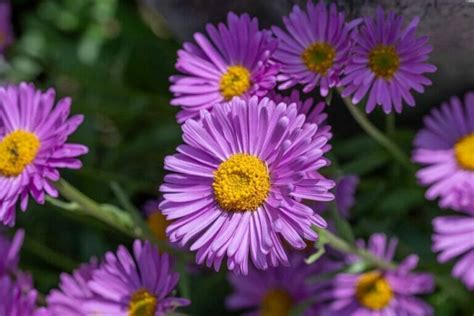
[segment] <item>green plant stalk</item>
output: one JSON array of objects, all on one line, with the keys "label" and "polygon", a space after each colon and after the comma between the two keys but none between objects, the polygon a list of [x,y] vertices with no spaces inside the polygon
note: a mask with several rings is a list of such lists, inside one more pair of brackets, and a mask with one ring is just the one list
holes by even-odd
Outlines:
[{"label": "green plant stalk", "polygon": [[[117,220],[117,217],[113,215],[113,211],[105,211],[104,206],[91,199],[87,196],[78,190],[66,181],[61,179],[54,184],[62,196],[69,201],[74,203],[70,205],[69,210],[74,211],[81,211],[86,214],[95,218],[96,218],[114,228],[132,237],[136,237],[136,232],[129,229],[133,226],[133,222],[130,217],[128,225],[124,225],[124,219],[127,220],[125,214],[120,214],[121,220]],[[51,202],[57,206],[60,206],[62,202],[59,203]],[[67,208],[63,207],[61,208],[65,209]]]},{"label": "green plant stalk", "polygon": [[388,262],[377,257],[368,251],[366,250],[350,244],[341,238],[335,235],[329,231],[323,228],[315,227],[316,232],[320,235],[320,238],[324,238],[329,245],[336,249],[345,253],[350,253],[356,255],[370,265],[384,270],[391,270],[396,268],[395,264],[391,262]]},{"label": "green plant stalk", "polygon": [[371,123],[365,114],[358,107],[354,105],[349,97],[342,97],[342,89],[337,89],[346,106],[349,111],[356,121],[365,132],[383,147],[401,164],[410,172],[414,172],[415,168],[414,167],[405,153],[401,150],[399,146],[386,136],[376,127]]}]

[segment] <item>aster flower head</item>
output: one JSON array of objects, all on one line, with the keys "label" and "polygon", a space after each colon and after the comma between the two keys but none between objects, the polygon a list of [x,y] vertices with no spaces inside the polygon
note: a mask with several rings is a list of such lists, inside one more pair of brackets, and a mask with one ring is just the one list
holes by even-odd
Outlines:
[{"label": "aster flower head", "polygon": [[9,1],[1,1],[0,4],[0,55],[4,54],[6,48],[12,43],[13,39],[13,32],[11,22],[11,7]]},{"label": "aster flower head", "polygon": [[7,276],[0,277],[0,315],[5,316],[44,316],[49,315],[45,309],[36,307],[36,302],[38,294],[36,290],[32,289],[28,291],[24,292],[21,287]]},{"label": "aster flower head", "polygon": [[290,95],[286,96],[278,93],[273,90],[268,93],[267,97],[277,104],[282,102],[288,105],[295,103],[298,113],[305,115],[307,123],[313,123],[318,125],[317,135],[327,137],[328,143],[324,146],[323,151],[327,152],[331,149],[331,145],[329,143],[333,136],[330,125],[327,123],[328,114],[326,113],[327,105],[324,101],[317,102],[311,97],[304,99],[301,96],[298,90],[295,89],[291,91]]},{"label": "aster flower head", "polygon": [[433,110],[424,120],[425,126],[417,135],[414,141],[415,148],[412,159],[424,167],[416,173],[418,180],[421,184],[429,187],[426,193],[426,198],[432,200],[440,197],[439,205],[443,208],[449,208],[474,212],[474,92],[470,92],[465,95],[464,104],[456,97],[452,97],[449,102],[442,104],[440,108]]},{"label": "aster flower head", "polygon": [[433,251],[439,252],[438,261],[443,263],[457,257],[459,258],[452,271],[453,276],[462,280],[468,289],[474,290],[474,211],[464,216],[448,216],[438,217],[433,220],[434,233],[433,238]]},{"label": "aster flower head", "polygon": [[286,316],[290,315],[290,311],[300,304],[305,302],[311,298],[314,291],[314,286],[307,281],[316,272],[315,268],[320,262],[313,265],[309,265],[305,263],[303,255],[298,253],[294,253],[289,256],[290,263],[289,267],[282,266],[271,268],[265,271],[259,270],[251,267],[247,276],[235,274],[229,274],[229,281],[234,290],[233,294],[228,297],[226,301],[227,307],[231,310],[246,310],[245,315],[276,316]]},{"label": "aster flower head", "polygon": [[23,243],[24,237],[24,231],[19,229],[11,240],[0,234],[0,277],[9,274],[15,274],[17,271],[19,259],[19,254]]},{"label": "aster flower head", "polygon": [[160,200],[158,199],[150,199],[144,204],[143,209],[147,218],[147,223],[150,229],[156,238],[161,241],[167,241],[166,230],[169,224],[165,217],[162,213],[159,208]]},{"label": "aster flower head", "polygon": [[17,86],[0,87],[0,221],[7,225],[13,225],[15,221],[15,211],[18,200],[20,201],[21,209],[25,211],[28,204],[29,195],[40,204],[44,203],[46,194],[57,198],[58,193],[52,183],[60,179],[59,168],[79,169],[82,163],[76,158],[88,152],[87,147],[82,145],[66,143],[68,137],[76,130],[83,120],[83,116],[79,115],[69,117],[71,105],[71,98],[63,98],[55,105],[55,93],[52,88],[44,92],[38,90],[31,84],[22,83]]},{"label": "aster flower head", "polygon": [[60,279],[59,289],[53,289],[47,297],[48,310],[52,316],[72,315],[83,316],[87,316],[86,310],[83,309],[83,303],[87,300],[93,298],[94,294],[88,286],[88,282],[92,279],[92,274],[99,266],[96,259],[92,259],[89,263],[82,265],[71,274],[63,273],[61,274]]},{"label": "aster flower head", "polygon": [[434,72],[437,67],[426,62],[433,47],[428,44],[428,36],[416,37],[416,28],[419,21],[418,17],[413,19],[406,28],[402,27],[403,17],[395,15],[394,11],[385,15],[383,10],[379,6],[374,17],[365,17],[364,21],[358,29],[353,32],[353,46],[350,60],[344,70],[344,77],[340,83],[344,88],[342,96],[352,96],[352,101],[355,105],[360,102],[364,96],[368,94],[366,109],[368,113],[374,110],[377,105],[382,106],[384,113],[390,113],[394,109],[399,114],[402,110],[402,101],[406,102],[410,106],[414,106],[415,102],[411,93],[412,89],[420,93],[424,92],[424,86],[431,85],[431,81],[423,74]]},{"label": "aster flower head", "polygon": [[310,226],[326,227],[325,221],[309,207],[302,203],[302,199],[328,201],[333,199],[333,195],[327,191],[335,185],[332,181],[315,177],[317,171],[328,163],[322,156],[327,137],[317,135],[318,128],[316,124],[305,123],[305,116],[298,113],[295,104],[288,106],[284,103],[276,104],[267,97],[259,101],[256,96],[247,101],[235,97],[230,103],[221,104],[211,112],[203,111],[200,121],[188,120],[183,126],[183,139],[185,143],[177,148],[178,154],[165,158],[165,169],[173,172],[165,177],[165,183],[160,187],[164,200],[159,207],[171,222],[167,232],[170,240],[184,246],[189,242],[191,251],[197,250],[197,263],[204,263],[218,270],[224,258],[227,257],[227,267],[238,273],[247,273],[249,258],[258,269],[266,269],[269,265],[288,264],[288,260],[282,241],[284,240],[294,248],[303,249],[306,245],[304,239],[315,240],[317,236]]},{"label": "aster flower head", "polygon": [[216,26],[210,24],[206,25],[207,36],[198,32],[194,36],[195,43],[185,43],[182,49],[178,51],[178,60],[175,67],[181,74],[170,77],[172,84],[170,90],[175,95],[170,104],[181,107],[181,112],[177,115],[178,122],[183,123],[186,119],[199,117],[199,111],[203,109],[209,109],[216,104],[229,100],[236,96],[247,98],[251,96],[263,96],[275,86],[278,65],[272,60],[272,56],[277,46],[277,41],[273,39],[270,31],[259,29],[258,20],[245,14],[239,16],[231,12],[227,15],[227,24],[221,23]]},{"label": "aster flower head", "polygon": [[359,23],[359,19],[349,23],[345,22],[344,13],[338,11],[336,6],[333,2],[328,8],[322,0],[316,5],[309,0],[306,7],[306,11],[302,11],[296,4],[289,16],[283,18],[286,31],[276,26],[271,28],[279,40],[279,45],[274,58],[281,63],[281,72],[277,78],[280,89],[286,89],[298,84],[304,85],[303,91],[306,93],[312,91],[316,86],[320,86],[320,92],[322,96],[328,95],[329,89],[338,85],[343,67],[348,60],[351,43],[350,38],[350,30]]},{"label": "aster flower head", "polygon": [[[404,259],[394,270],[372,270],[361,273],[339,273],[332,281],[332,286],[319,296],[327,300],[323,303],[328,315],[340,316],[363,315],[381,316],[386,315],[404,315],[423,316],[432,315],[432,308],[417,296],[432,292],[434,288],[434,282],[432,276],[426,273],[413,272],[417,265],[419,259],[415,254]],[[392,261],[397,244],[397,240],[388,238],[382,234],[375,234],[370,237],[367,249],[376,256],[386,261]],[[358,244],[363,246],[363,242]]]},{"label": "aster flower head", "polygon": [[110,252],[105,255],[104,261],[99,268],[92,272],[92,280],[88,282],[88,286],[94,294],[93,298],[87,299],[84,305],[87,315],[96,314],[101,314],[123,316],[162,316],[180,306],[185,306],[191,303],[187,299],[172,297],[171,293],[175,288],[179,279],[179,275],[171,270],[170,258],[166,253],[160,254],[157,248],[146,241],[136,240],[133,245],[133,255],[125,247],[120,246],[115,254]]}]

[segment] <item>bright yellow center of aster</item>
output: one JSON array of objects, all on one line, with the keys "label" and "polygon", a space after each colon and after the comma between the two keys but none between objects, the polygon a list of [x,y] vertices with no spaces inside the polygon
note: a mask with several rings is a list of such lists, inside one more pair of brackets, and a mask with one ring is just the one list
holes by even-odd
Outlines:
[{"label": "bright yellow center of aster", "polygon": [[328,70],[332,67],[336,55],[336,51],[332,46],[327,43],[322,42],[314,43],[304,50],[301,56],[306,66],[312,71],[322,75],[326,75]]},{"label": "bright yellow center of aster", "polygon": [[227,72],[223,74],[220,80],[220,91],[225,100],[229,100],[236,96],[241,96],[250,89],[251,83],[251,75],[248,69],[242,66],[237,65],[227,67]]},{"label": "bright yellow center of aster", "polygon": [[387,79],[391,79],[395,73],[399,69],[400,63],[400,59],[398,54],[394,46],[390,45],[376,45],[372,50],[369,55],[369,66],[372,71],[377,77],[381,77]]},{"label": "bright yellow center of aster", "polygon": [[474,133],[472,133],[460,139],[454,146],[455,156],[459,165],[463,168],[469,170],[474,171]]},{"label": "bright yellow center of aster", "polygon": [[153,233],[155,237],[159,240],[163,241],[167,240],[166,233],[166,229],[168,225],[166,218],[161,212],[157,211],[155,212],[154,212],[147,218],[147,222],[150,229]]},{"label": "bright yellow center of aster", "polygon": [[6,177],[14,177],[20,175],[28,164],[29,165],[35,158],[40,147],[40,142],[37,136],[33,133],[22,130],[17,130],[4,137],[0,144],[0,175]]},{"label": "bright yellow center of aster", "polygon": [[157,301],[156,297],[149,293],[147,290],[142,289],[135,292],[132,297],[129,303],[128,308],[128,316],[154,316],[156,311],[157,305]]},{"label": "bright yellow center of aster", "polygon": [[216,200],[221,208],[228,211],[242,211],[255,210],[264,202],[268,195],[270,188],[270,177],[268,169],[265,163],[255,156],[246,154],[239,153],[233,155],[228,159],[220,164],[214,175],[213,187]]},{"label": "bright yellow center of aster", "polygon": [[356,297],[360,304],[369,309],[374,310],[380,310],[386,307],[389,303],[393,297],[393,293],[389,283],[380,273],[376,271],[372,271],[364,274],[360,276],[356,284]]},{"label": "bright yellow center of aster", "polygon": [[264,297],[262,301],[261,306],[260,316],[288,316],[290,313],[293,304],[293,300],[289,294],[285,291],[280,289],[273,289],[268,291]]}]

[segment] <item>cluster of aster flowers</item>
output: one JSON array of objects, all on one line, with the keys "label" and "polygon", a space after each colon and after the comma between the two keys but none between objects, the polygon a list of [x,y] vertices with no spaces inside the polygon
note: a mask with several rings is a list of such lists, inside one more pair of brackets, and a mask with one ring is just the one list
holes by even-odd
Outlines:
[{"label": "cluster of aster flowers", "polygon": [[[426,61],[432,49],[427,38],[416,35],[417,17],[405,26],[402,17],[377,9],[375,16],[348,21],[335,4],[308,2],[305,8],[295,7],[283,21],[283,27],[261,30],[256,18],[229,13],[226,23],[206,26],[206,34],[198,33],[178,51],[177,75],[171,77],[172,105],[181,107],[177,119],[182,129],[182,144],[163,162],[167,173],[160,188],[162,199],[150,201],[144,207],[149,226],[156,238],[196,252],[196,262],[219,270],[223,264],[230,270],[229,280],[235,291],[226,302],[231,310],[247,309],[250,315],[288,315],[296,306],[307,305],[306,315],[432,315],[432,309],[417,296],[433,291],[434,283],[430,274],[413,272],[419,259],[413,254],[397,265],[390,263],[394,257],[397,241],[380,234],[371,235],[367,247],[360,241],[357,246],[391,267],[370,266],[357,256],[337,254],[336,258],[324,257],[311,266],[306,263],[304,249],[318,241],[317,231],[329,227],[321,213],[332,200],[342,216],[348,218],[359,178],[350,175],[333,181],[323,172],[331,163],[326,154],[331,150],[332,130],[327,121],[326,102],[304,95],[316,89],[325,98],[335,87],[355,104],[366,98],[366,111],[371,113],[378,105],[386,113],[403,111],[403,103],[414,106],[412,91],[422,92],[432,82],[424,75],[437,69]],[[18,254],[23,234],[20,230],[12,241],[0,242],[0,298],[0,315],[102,315],[162,316],[191,303],[174,295],[179,275],[172,271],[173,260],[148,241],[135,240],[131,252],[124,246],[106,254],[102,260],[93,259],[70,274],[62,274],[59,286],[46,297],[48,309],[36,307],[37,294],[27,276],[17,269]],[[87,146],[66,142],[84,120],[81,115],[70,116],[71,101],[68,97],[55,102],[55,90],[40,91],[30,83],[0,87],[0,223],[14,226],[16,209],[27,210],[30,196],[41,205],[48,197],[57,198],[59,193],[54,183],[60,179],[60,168],[78,169],[82,166],[78,157],[87,153]],[[426,126],[415,139],[414,161],[426,166],[416,174],[420,182],[429,186],[427,199],[440,198],[440,207],[454,209],[464,215],[435,218],[434,223],[434,248],[442,262],[461,256],[453,271],[470,289],[474,289],[474,103],[474,93],[468,93],[464,107],[456,97],[426,118]],[[0,24],[0,54],[6,42]],[[0,4],[0,16],[10,12]]]}]

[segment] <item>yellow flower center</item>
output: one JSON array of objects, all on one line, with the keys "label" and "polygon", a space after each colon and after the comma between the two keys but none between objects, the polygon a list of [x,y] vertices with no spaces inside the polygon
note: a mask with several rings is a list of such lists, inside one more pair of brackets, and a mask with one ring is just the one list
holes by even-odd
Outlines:
[{"label": "yellow flower center", "polygon": [[289,316],[290,312],[293,305],[293,300],[291,296],[285,291],[280,289],[272,289],[266,293],[262,301],[261,306],[260,316]]},{"label": "yellow flower center", "polygon": [[326,75],[328,70],[332,67],[336,55],[336,51],[332,46],[327,43],[322,42],[314,43],[304,50],[301,56],[306,66],[312,71],[322,75]]},{"label": "yellow flower center", "polygon": [[40,142],[37,136],[33,133],[22,130],[17,130],[4,137],[0,144],[0,176],[7,177],[14,177],[20,175],[28,164],[29,165],[35,158],[40,148]]},{"label": "yellow flower center", "polygon": [[376,271],[372,271],[364,274],[360,276],[356,284],[356,297],[360,304],[369,309],[374,310],[380,310],[386,307],[389,303],[393,297],[393,293],[389,283],[380,273]]},{"label": "yellow flower center", "polygon": [[220,91],[225,100],[229,100],[236,96],[241,96],[250,89],[251,83],[251,75],[248,69],[242,66],[237,65],[227,67],[227,72],[223,74],[220,80]]},{"label": "yellow flower center", "polygon": [[148,216],[147,222],[150,229],[156,238],[161,241],[166,241],[167,239],[166,233],[166,229],[168,225],[168,221],[167,221],[165,216],[159,211],[155,211],[157,212],[153,212],[150,216]]},{"label": "yellow flower center", "polygon": [[156,297],[148,292],[147,290],[142,289],[135,292],[132,297],[129,303],[128,310],[128,316],[154,316],[156,311],[157,305],[157,301]]},{"label": "yellow flower center", "polygon": [[395,73],[399,69],[400,63],[400,59],[398,54],[394,46],[390,45],[376,45],[372,50],[369,55],[369,66],[372,71],[377,77],[381,77],[387,79],[391,79]]},{"label": "yellow flower center", "polygon": [[455,156],[459,165],[463,168],[474,172],[474,132],[460,139],[454,146]]},{"label": "yellow flower center", "polygon": [[228,211],[242,211],[255,210],[264,202],[268,195],[270,188],[270,175],[266,164],[258,158],[252,155],[238,153],[233,155],[228,159],[220,164],[214,175],[213,187],[216,200],[221,208]]}]

